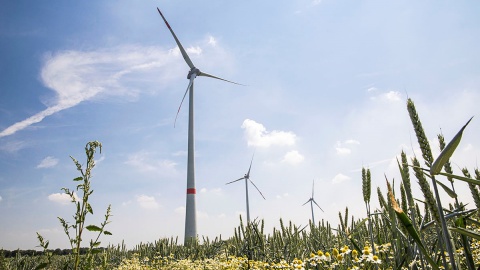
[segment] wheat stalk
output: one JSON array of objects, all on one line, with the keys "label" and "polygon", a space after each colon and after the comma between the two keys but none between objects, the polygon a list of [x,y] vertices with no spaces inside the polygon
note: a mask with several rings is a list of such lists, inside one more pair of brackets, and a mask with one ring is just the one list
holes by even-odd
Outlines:
[{"label": "wheat stalk", "polygon": [[429,211],[432,216],[434,221],[438,224],[440,224],[440,219],[437,207],[437,205],[429,184],[420,166],[418,159],[414,157],[412,160],[414,173],[417,179],[425,199],[426,205],[427,206]]},{"label": "wheat stalk", "polygon": [[422,156],[424,160],[426,165],[430,168],[430,167],[433,162],[433,157],[430,146],[428,140],[426,136],[420,120],[415,108],[413,101],[409,98],[407,101],[407,107],[411,121],[413,125],[416,135],[419,144],[422,152]]},{"label": "wheat stalk", "polygon": [[[471,183],[468,183],[468,185],[476,207],[478,208],[476,209],[480,209],[480,194],[478,190],[477,186]],[[470,178],[471,178],[471,176],[467,168],[463,168],[462,171],[465,177]],[[479,179],[479,177],[478,170],[475,170],[477,179]]]}]

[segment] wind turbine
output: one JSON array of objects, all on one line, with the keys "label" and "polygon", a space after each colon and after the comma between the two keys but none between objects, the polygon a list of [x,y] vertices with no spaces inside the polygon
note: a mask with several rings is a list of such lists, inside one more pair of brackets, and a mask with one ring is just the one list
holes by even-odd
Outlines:
[{"label": "wind turbine", "polygon": [[185,230],[185,237],[184,242],[186,243],[192,239],[196,239],[197,235],[196,216],[196,204],[195,197],[196,193],[195,182],[194,148],[194,79],[198,76],[204,76],[224,81],[235,84],[237,83],[220,78],[201,71],[197,68],[196,68],[165,18],[158,7],[156,8],[172,35],[182,55],[190,70],[187,76],[189,83],[186,90],[179,107],[175,119],[175,123],[186,95],[189,91],[189,114],[188,137],[188,157],[187,174],[186,207]]},{"label": "wind turbine", "polygon": [[257,190],[264,199],[265,201],[265,198],[261,192],[258,188],[253,182],[250,178],[250,173],[253,160],[253,155],[251,161],[250,166],[247,173],[243,177],[233,181],[226,183],[226,185],[242,180],[245,180],[246,194],[246,199],[247,217],[247,224],[250,224],[250,218],[249,205],[248,186],[248,182],[250,182]]},{"label": "wind turbine", "polygon": [[312,196],[307,202],[302,205],[302,206],[310,202],[311,207],[312,219],[312,224],[316,225],[315,224],[314,215],[313,207],[313,203],[314,204],[323,212],[324,212],[323,210],[317,203],[314,199],[314,181],[313,179],[312,188]]}]

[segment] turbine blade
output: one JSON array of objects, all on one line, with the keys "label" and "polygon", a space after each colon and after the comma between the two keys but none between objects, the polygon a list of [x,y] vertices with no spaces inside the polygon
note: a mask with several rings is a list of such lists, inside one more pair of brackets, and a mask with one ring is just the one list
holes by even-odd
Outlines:
[{"label": "turbine blade", "polygon": [[320,208],[320,211],[321,209],[323,213],[325,211],[319,206],[315,200],[312,200],[315,205],[319,208]]},{"label": "turbine blade", "polygon": [[314,198],[314,181],[313,179],[312,188],[312,198]]},{"label": "turbine blade", "polygon": [[193,85],[193,81],[195,77],[196,76],[191,76],[191,78],[189,84],[187,88],[180,104],[175,118],[174,126],[175,128],[177,118],[179,113],[184,100],[188,92],[192,86]]},{"label": "turbine blade", "polygon": [[252,181],[249,179],[248,179],[251,183],[257,190],[264,199],[265,200],[266,200],[264,196],[258,188],[253,182],[254,181]]},{"label": "turbine blade", "polygon": [[250,174],[251,168],[253,161],[254,154],[253,153],[252,157],[248,172],[247,171],[246,177],[249,178]]},{"label": "turbine blade", "polygon": [[158,7],[156,8],[170,31],[176,42],[178,46],[185,61],[190,68],[194,68],[194,66],[192,62],[187,54],[185,50],[176,36],[172,29],[163,15]]},{"label": "turbine blade", "polygon": [[302,206],[303,206],[310,202],[312,200],[310,199],[306,201]]},{"label": "turbine blade", "polygon": [[224,81],[238,85],[240,85],[245,86],[245,85],[231,81],[218,77],[211,75],[207,73],[203,72],[200,71],[198,76],[203,76],[212,78]]},{"label": "turbine blade", "polygon": [[245,179],[245,177],[241,177],[243,178],[240,178],[236,180],[226,183],[226,185],[239,181]]}]

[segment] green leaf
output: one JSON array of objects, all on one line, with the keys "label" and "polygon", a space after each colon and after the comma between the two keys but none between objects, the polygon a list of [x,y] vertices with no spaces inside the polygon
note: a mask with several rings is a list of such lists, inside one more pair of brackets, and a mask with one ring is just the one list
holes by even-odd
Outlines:
[{"label": "green leaf", "polygon": [[440,172],[437,174],[453,178],[459,180],[467,182],[472,184],[479,185],[480,185],[480,180],[478,180],[471,178],[456,175],[447,173]]},{"label": "green leaf", "polygon": [[89,231],[102,231],[102,229],[95,225],[89,225],[85,228]]},{"label": "green leaf", "polygon": [[82,181],[83,179],[83,177],[78,177],[74,179],[72,180],[74,181]]},{"label": "green leaf", "polygon": [[100,242],[97,242],[93,243],[92,247],[97,247],[102,243]]},{"label": "green leaf", "polygon": [[431,175],[435,175],[439,173],[442,169],[445,164],[450,158],[453,154],[456,148],[459,144],[462,137],[463,133],[464,130],[472,119],[473,117],[468,120],[468,121],[454,137],[448,144],[433,163],[430,169],[430,173]]},{"label": "green leaf", "polygon": [[441,182],[437,180],[435,180],[437,184],[439,184],[446,192],[451,198],[456,198],[457,196],[457,194],[452,190]]},{"label": "green leaf", "polygon": [[349,237],[348,239],[350,240],[356,250],[360,253],[362,252],[362,250],[357,244],[354,240],[353,238]]},{"label": "green leaf", "polygon": [[93,254],[97,254],[102,252],[102,250],[100,249],[92,249],[91,252]]},{"label": "green leaf", "polygon": [[108,231],[107,231],[102,232],[106,235],[112,235],[112,233]]},{"label": "green leaf", "polygon": [[90,204],[88,202],[86,205],[87,211],[93,215],[93,210]]},{"label": "green leaf", "polygon": [[480,240],[480,234],[474,231],[467,229],[465,229],[457,227],[449,227],[450,230],[465,235],[469,237],[474,238],[478,240]]},{"label": "green leaf", "polygon": [[394,211],[398,219],[407,231],[408,233],[417,244],[420,250],[423,254],[425,258],[430,264],[433,269],[439,269],[438,265],[435,262],[430,256],[421,239],[418,232],[413,225],[410,219],[407,215],[398,205],[395,198],[391,187],[388,181],[387,182],[388,192],[388,196],[391,203],[391,207]]},{"label": "green leaf", "polygon": [[36,270],[43,269],[47,267],[48,265],[49,264],[45,262],[40,264],[34,269]]}]

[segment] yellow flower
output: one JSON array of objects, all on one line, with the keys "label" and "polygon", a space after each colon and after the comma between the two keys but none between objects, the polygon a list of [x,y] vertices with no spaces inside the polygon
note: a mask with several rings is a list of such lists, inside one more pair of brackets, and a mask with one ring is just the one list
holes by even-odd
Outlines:
[{"label": "yellow flower", "polygon": [[381,260],[377,257],[379,256],[374,255],[372,258],[373,263],[378,264],[382,263],[381,262]]},{"label": "yellow flower", "polygon": [[330,262],[331,260],[331,256],[329,252],[326,252],[325,255],[325,261],[326,261]]},{"label": "yellow flower", "polygon": [[353,257],[357,257],[358,255],[358,251],[357,250],[353,250],[352,253]]},{"label": "yellow flower", "polygon": [[324,255],[322,251],[320,250],[317,251],[318,256],[323,256]]},{"label": "yellow flower", "polygon": [[335,247],[332,252],[332,254],[335,258],[339,253],[339,252]]}]

